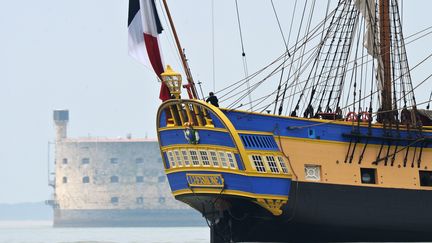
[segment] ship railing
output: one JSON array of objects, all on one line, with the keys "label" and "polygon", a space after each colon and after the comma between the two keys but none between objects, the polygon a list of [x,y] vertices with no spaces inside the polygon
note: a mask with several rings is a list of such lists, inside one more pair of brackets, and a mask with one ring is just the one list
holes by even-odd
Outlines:
[{"label": "ship railing", "polygon": [[186,126],[190,125],[197,126],[210,127],[214,127],[212,119],[210,115],[210,111],[208,111],[206,107],[195,103],[190,103],[186,101],[182,100],[177,100],[179,101],[171,102],[165,110],[167,114],[167,127],[182,126]]}]

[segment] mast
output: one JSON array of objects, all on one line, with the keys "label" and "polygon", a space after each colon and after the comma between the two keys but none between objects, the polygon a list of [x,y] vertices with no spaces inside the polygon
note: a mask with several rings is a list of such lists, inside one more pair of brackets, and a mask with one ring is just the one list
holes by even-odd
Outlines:
[{"label": "mast", "polygon": [[167,14],[170,25],[175,39],[176,45],[182,61],[183,68],[184,68],[188,83],[188,85],[191,89],[193,98],[198,99],[198,94],[196,89],[195,84],[190,71],[185,55],[182,48],[175,28],[166,0],[163,0],[164,7]]},{"label": "mast", "polygon": [[[383,64],[383,68],[384,78],[382,85],[383,85],[381,93],[382,97],[381,105],[382,111],[388,111],[392,110],[392,91],[391,68],[391,64],[390,53],[391,49],[390,44],[390,30],[389,7],[389,0],[379,0],[379,16],[380,38],[380,53]],[[390,118],[390,113],[384,113],[384,118]]]}]

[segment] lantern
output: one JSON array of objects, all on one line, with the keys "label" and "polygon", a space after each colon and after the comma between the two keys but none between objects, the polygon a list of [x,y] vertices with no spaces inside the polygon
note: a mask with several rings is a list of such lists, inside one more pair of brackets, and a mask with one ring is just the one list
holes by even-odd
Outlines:
[{"label": "lantern", "polygon": [[167,67],[165,71],[161,74],[162,80],[169,89],[171,94],[175,99],[179,99],[180,97],[181,91],[182,79],[181,74],[174,71],[172,69],[168,64]]}]

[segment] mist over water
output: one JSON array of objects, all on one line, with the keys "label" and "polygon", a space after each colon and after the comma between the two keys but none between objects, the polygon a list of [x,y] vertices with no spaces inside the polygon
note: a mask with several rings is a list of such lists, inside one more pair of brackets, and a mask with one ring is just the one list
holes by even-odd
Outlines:
[{"label": "mist over water", "polygon": [[200,243],[209,242],[209,227],[168,227],[164,228],[160,227],[148,228],[53,228],[51,221],[0,221],[0,243]]}]

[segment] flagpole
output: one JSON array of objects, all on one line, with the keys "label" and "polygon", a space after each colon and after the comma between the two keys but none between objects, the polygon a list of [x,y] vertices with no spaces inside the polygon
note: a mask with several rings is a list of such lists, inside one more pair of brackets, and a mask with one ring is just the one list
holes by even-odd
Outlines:
[{"label": "flagpole", "polygon": [[181,46],[175,27],[168,7],[166,0],[163,0],[164,7],[168,17],[170,24],[175,40],[182,62],[186,75],[189,86],[191,88],[192,92],[193,98],[198,99],[199,99],[195,84],[193,79],[187,62],[186,57]]}]

